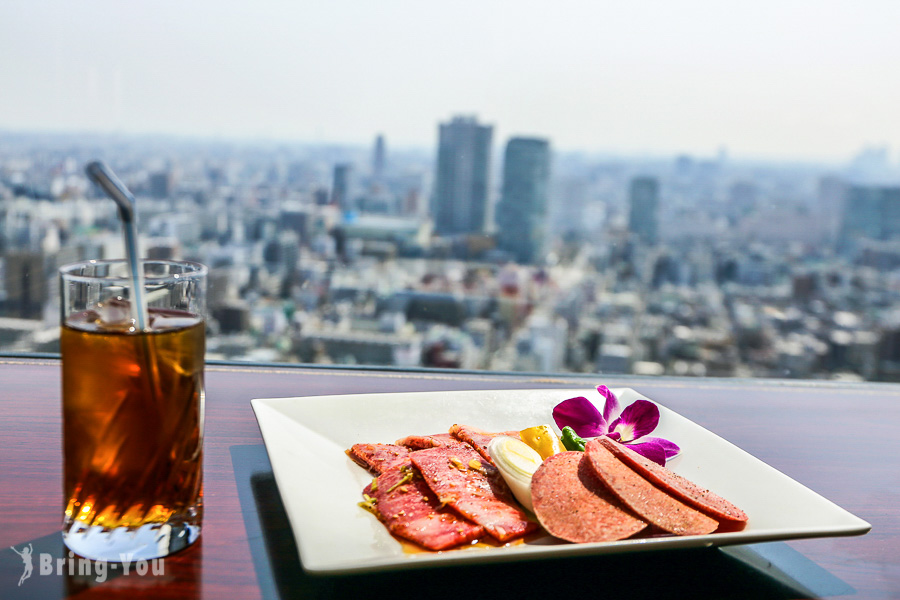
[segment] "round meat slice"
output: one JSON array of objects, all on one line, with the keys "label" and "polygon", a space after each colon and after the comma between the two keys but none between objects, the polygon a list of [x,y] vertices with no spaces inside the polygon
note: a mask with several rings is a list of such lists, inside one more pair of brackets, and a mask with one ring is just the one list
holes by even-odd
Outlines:
[{"label": "round meat slice", "polygon": [[643,477],[661,489],[666,491],[686,504],[721,521],[747,522],[748,517],[742,510],[727,500],[664,467],[653,462],[622,444],[606,437],[596,438],[620,460],[629,466]]},{"label": "round meat slice", "polygon": [[533,475],[531,488],[534,511],[541,525],[553,536],[567,541],[579,543],[615,541],[629,537],[645,528],[646,524],[623,510],[618,501],[595,475],[583,452],[564,452],[547,458]]},{"label": "round meat slice", "polygon": [[643,519],[665,531],[678,535],[701,535],[711,533],[717,529],[719,525],[717,521],[702,513],[693,509],[656,487],[614,456],[598,439],[591,439],[585,446],[585,462],[591,466],[594,472],[602,481],[626,506]]}]

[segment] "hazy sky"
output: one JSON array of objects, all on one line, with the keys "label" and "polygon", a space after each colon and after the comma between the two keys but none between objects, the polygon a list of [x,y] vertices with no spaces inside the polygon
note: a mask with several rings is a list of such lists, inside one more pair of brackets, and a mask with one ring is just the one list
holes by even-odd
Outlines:
[{"label": "hazy sky", "polygon": [[516,134],[548,137],[555,148],[599,151],[714,154],[723,145],[735,156],[846,159],[865,145],[900,142],[900,1],[632,1],[417,0],[181,1],[4,0],[0,5],[0,129],[141,132],[231,137],[258,136],[306,141],[370,144],[380,131],[392,146],[435,146],[438,122],[463,112],[495,125],[495,145]]}]

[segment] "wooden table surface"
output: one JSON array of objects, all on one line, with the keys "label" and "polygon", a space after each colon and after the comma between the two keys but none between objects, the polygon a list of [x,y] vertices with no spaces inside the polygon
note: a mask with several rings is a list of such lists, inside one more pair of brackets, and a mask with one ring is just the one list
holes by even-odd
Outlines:
[{"label": "wooden table surface", "polygon": [[[596,378],[481,375],[447,372],[414,372],[208,365],[205,455],[205,515],[200,543],[166,560],[162,575],[110,572],[102,582],[96,573],[70,575],[61,539],[61,443],[59,362],[55,360],[0,359],[0,598],[343,598],[379,598],[391,595],[433,598],[705,598],[900,597],[900,385],[610,377],[599,382]],[[250,402],[250,398],[332,394],[437,390],[576,387],[590,388],[595,383],[631,387],[716,433],[872,524],[873,530],[864,536],[776,542],[720,549],[682,550],[341,576],[309,576],[302,569]],[[35,557],[33,573],[19,585],[24,562],[10,547],[20,550],[31,543]],[[38,564],[40,554],[52,556],[53,563]]]}]

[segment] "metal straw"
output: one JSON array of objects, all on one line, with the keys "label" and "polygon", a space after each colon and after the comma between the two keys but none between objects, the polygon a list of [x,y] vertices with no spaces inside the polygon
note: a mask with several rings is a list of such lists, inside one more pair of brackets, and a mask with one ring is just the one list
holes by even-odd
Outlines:
[{"label": "metal straw", "polygon": [[132,291],[131,313],[138,331],[145,331],[147,327],[147,305],[144,295],[144,274],[140,264],[137,248],[137,230],[135,206],[135,198],[109,167],[103,161],[93,161],[86,166],[86,172],[89,178],[100,187],[112,199],[116,202],[120,218],[123,224],[125,246],[127,259],[131,273]]},{"label": "metal straw", "polygon": [[[107,195],[116,202],[123,225],[127,259],[131,273],[132,292],[131,311],[138,334],[148,331],[148,309],[144,289],[144,276],[137,250],[137,232],[135,198],[107,165],[101,161],[93,161],[86,166],[86,171],[89,178],[104,190]],[[151,401],[147,413],[148,423],[153,423],[152,419],[159,419],[164,408],[162,401],[163,397],[155,343],[149,335],[139,335],[144,365],[140,372],[145,375],[145,379]],[[141,489],[147,480],[155,471],[158,464],[167,454],[157,449],[144,469],[135,489]],[[167,440],[164,436],[173,434],[162,432],[159,437],[159,443],[165,441],[174,444],[176,440]],[[116,410],[116,417],[126,402],[120,402]],[[122,503],[130,507],[131,501]]]}]

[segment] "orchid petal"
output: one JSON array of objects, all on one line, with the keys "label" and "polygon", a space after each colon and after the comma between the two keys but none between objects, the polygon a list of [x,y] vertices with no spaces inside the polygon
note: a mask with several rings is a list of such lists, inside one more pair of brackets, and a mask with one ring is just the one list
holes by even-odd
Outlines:
[{"label": "orchid petal", "polygon": [[664,446],[658,442],[662,438],[651,438],[651,441],[643,441],[639,443],[628,444],[627,447],[655,463],[665,467],[666,461],[666,451]]},{"label": "orchid petal", "polygon": [[620,408],[618,400],[614,393],[606,386],[602,385],[596,387],[599,394],[605,398],[603,413],[603,418],[606,423],[610,423],[619,414]]},{"label": "orchid petal", "polygon": [[652,432],[659,423],[659,410],[657,406],[648,400],[638,400],[625,408],[617,419],[610,424],[609,431],[619,431],[623,441],[628,442],[637,439]]},{"label": "orchid petal", "polygon": [[603,435],[607,433],[607,422],[593,403],[584,397],[576,397],[564,401],[555,406],[552,413],[555,422],[560,429],[569,426],[581,437],[585,438]]},{"label": "orchid petal", "polygon": [[[664,449],[666,460],[669,460],[677,456],[681,451],[679,446],[673,442],[664,438],[654,437],[642,437],[638,443],[651,443],[659,445]],[[629,447],[633,448],[634,444],[630,444]]]}]

